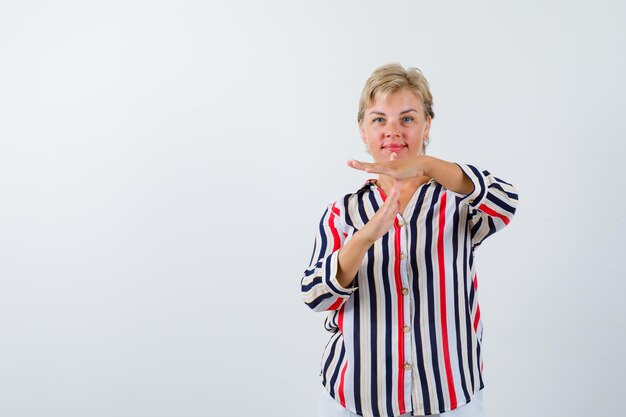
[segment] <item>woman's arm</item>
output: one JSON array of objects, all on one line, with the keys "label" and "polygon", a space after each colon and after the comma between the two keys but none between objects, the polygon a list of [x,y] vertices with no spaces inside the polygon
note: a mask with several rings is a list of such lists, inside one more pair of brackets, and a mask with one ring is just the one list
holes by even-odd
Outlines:
[{"label": "woman's arm", "polygon": [[426,176],[432,178],[449,190],[461,194],[471,194],[474,189],[474,184],[464,172],[457,164],[449,162],[430,156],[422,155],[418,156],[400,159],[379,163],[369,163],[352,160],[348,161],[348,165],[356,169],[362,170],[371,173],[376,173],[386,175],[398,179],[403,179],[418,176]]},{"label": "woman's arm", "polygon": [[373,217],[345,243],[340,220],[340,209],[334,205],[326,210],[320,223],[314,251],[309,268],[305,272],[301,282],[302,298],[309,307],[316,311],[338,310],[356,289],[353,283],[366,252],[376,240],[388,232],[391,228],[398,212],[401,181],[396,181],[389,195]]},{"label": "woman's arm", "polygon": [[449,190],[459,194],[471,194],[474,189],[474,185],[471,180],[457,164],[438,159],[430,156],[422,156],[425,176],[432,178]]},{"label": "woman's arm", "polygon": [[389,195],[374,216],[368,222],[365,226],[355,233],[352,238],[339,250],[337,279],[342,286],[347,286],[351,284],[355,277],[367,251],[373,244],[377,240],[384,235],[390,230],[399,211],[399,201],[401,181],[396,180]]}]

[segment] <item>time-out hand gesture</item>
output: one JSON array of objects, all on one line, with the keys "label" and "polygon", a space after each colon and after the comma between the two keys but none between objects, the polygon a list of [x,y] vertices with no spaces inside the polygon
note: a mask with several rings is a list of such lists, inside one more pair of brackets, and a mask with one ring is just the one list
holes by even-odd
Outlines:
[{"label": "time-out hand gesture", "polygon": [[[388,196],[372,218],[359,230],[353,235],[352,239],[345,244],[339,251],[337,279],[340,284],[346,288],[351,284],[355,277],[367,250],[371,247],[374,242],[387,233],[393,226],[395,220],[400,208],[400,193],[402,185],[402,180],[395,179]],[[397,154],[391,153],[391,161],[395,160]]]}]

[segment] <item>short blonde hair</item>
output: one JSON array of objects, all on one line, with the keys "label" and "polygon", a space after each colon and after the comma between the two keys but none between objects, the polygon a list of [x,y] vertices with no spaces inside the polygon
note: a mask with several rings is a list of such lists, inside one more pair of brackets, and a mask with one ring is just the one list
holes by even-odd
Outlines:
[{"label": "short blonde hair", "polygon": [[405,89],[414,92],[422,101],[426,117],[434,118],[433,101],[428,82],[423,74],[418,68],[412,67],[406,69],[397,63],[391,63],[380,67],[375,70],[366,82],[361,95],[359,103],[358,117],[357,119],[359,124],[363,121],[365,110],[372,105],[379,99],[385,97],[389,94]]}]

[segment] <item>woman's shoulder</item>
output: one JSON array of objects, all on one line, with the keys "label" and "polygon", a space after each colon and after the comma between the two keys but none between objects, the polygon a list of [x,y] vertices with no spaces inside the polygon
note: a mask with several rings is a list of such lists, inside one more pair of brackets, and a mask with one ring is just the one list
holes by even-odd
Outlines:
[{"label": "woman's shoulder", "polygon": [[376,189],[376,184],[372,180],[368,180],[359,188],[352,192],[342,195],[331,203],[330,202],[329,206],[342,207],[347,207],[353,204],[356,204],[364,198],[370,193]]},{"label": "woman's shoulder", "polygon": [[377,204],[373,194],[376,188],[375,183],[369,180],[355,191],[345,194],[329,204],[327,208],[329,215],[334,216],[345,225],[359,229],[367,220],[367,213],[373,212],[370,207]]}]

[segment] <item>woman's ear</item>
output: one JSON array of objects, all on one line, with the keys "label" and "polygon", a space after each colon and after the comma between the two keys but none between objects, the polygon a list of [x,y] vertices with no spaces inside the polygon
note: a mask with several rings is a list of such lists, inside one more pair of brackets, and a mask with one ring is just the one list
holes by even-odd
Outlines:
[{"label": "woman's ear", "polygon": [[364,127],[360,123],[359,128],[360,132],[363,143],[367,144],[367,141]]},{"label": "woman's ear", "polygon": [[432,119],[430,115],[428,117],[427,115],[425,122],[424,134],[423,136],[425,141],[429,136],[430,132],[430,128]]}]

